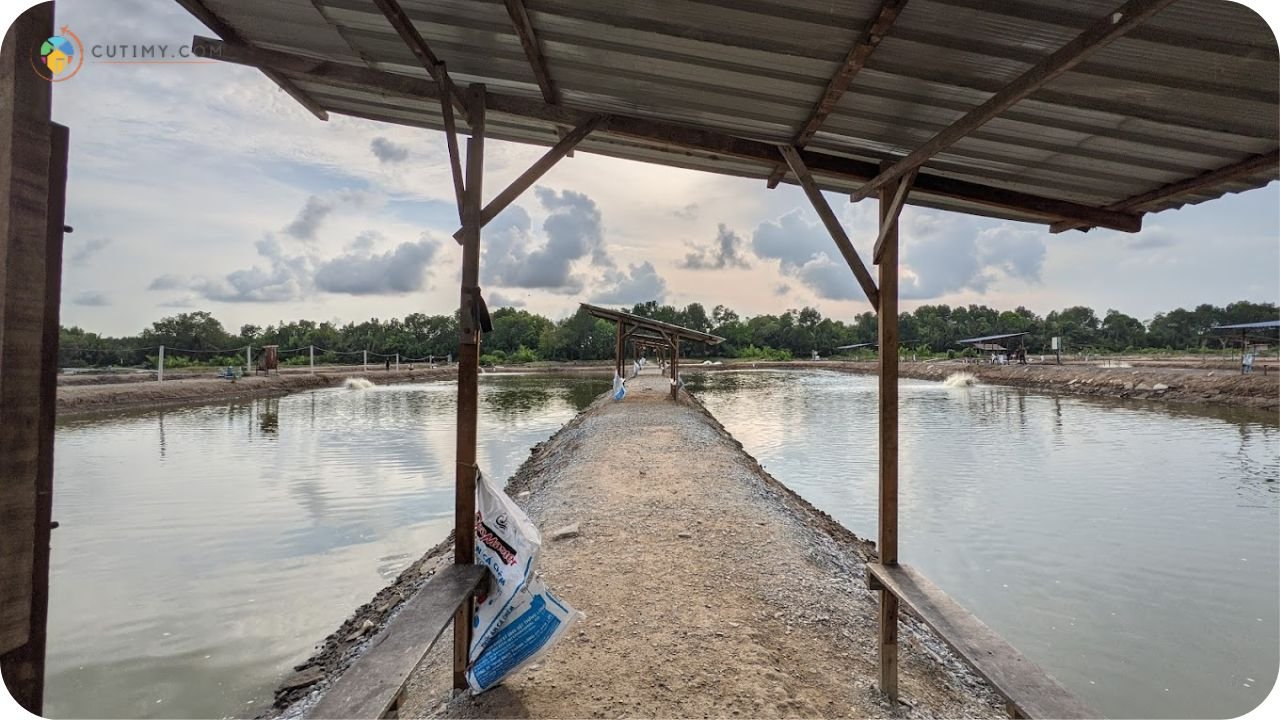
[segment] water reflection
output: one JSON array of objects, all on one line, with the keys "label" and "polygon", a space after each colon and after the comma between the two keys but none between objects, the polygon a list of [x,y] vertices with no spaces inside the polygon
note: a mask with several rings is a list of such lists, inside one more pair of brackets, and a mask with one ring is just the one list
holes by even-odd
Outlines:
[{"label": "water reflection", "polygon": [[[1257,706],[1274,682],[1280,662],[1280,482],[1280,428],[1273,416],[1232,409],[1045,395],[1006,387],[948,388],[939,383],[903,380],[900,393],[900,554],[1108,717],[1232,717]],[[876,378],[819,372],[749,371],[690,377],[690,384],[713,413],[774,475],[865,538],[876,536]]]},{"label": "water reflection", "polygon": [[[257,715],[278,680],[345,617],[429,547],[445,537],[452,525],[455,390],[448,382],[354,390],[330,389],[283,397],[61,422],[56,437],[55,517],[61,524],[53,539],[46,713],[54,717],[209,717]],[[505,479],[528,455],[529,447],[543,440],[610,385],[606,379],[485,375],[481,379],[480,464],[489,475]]]}]

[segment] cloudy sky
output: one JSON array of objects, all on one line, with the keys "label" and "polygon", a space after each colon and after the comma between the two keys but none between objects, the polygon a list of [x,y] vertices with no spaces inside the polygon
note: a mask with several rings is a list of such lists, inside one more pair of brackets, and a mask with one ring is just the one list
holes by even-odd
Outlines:
[{"label": "cloudy sky", "polygon": [[[54,118],[72,129],[68,221],[76,230],[66,238],[63,323],[109,334],[132,334],[163,315],[209,309],[230,328],[301,318],[342,321],[452,312],[457,303],[461,248],[449,238],[458,225],[442,134],[337,116],[320,123],[255,70],[225,64],[128,66],[87,63],[76,77],[55,87]],[[811,305],[842,319],[868,309],[854,280],[799,189],[637,163],[579,153],[561,163],[484,231],[482,282],[490,306],[515,305],[560,318],[584,299],[618,305],[653,299],[670,303],[725,304],[749,315]],[[1280,301],[1280,185],[1201,206],[1150,216],[1137,236],[1105,231],[1053,235],[1039,227],[910,208],[903,215],[903,304],[908,310],[921,303],[1024,305],[1040,313],[1074,304],[1119,309],[1147,320],[1155,311],[1207,302]],[[88,42],[185,44],[193,34],[210,34],[170,0],[59,0],[57,18]],[[541,148],[490,141],[487,146],[485,186],[490,197],[542,153]],[[830,196],[865,259],[874,235],[874,204]]]}]

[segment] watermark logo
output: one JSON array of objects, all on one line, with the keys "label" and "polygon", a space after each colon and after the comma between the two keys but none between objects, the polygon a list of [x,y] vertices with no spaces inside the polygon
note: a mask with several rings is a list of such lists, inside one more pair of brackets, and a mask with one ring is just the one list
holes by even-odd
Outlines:
[{"label": "watermark logo", "polygon": [[48,38],[40,45],[32,61],[33,68],[39,76],[51,82],[63,82],[76,75],[83,65],[85,56],[84,47],[79,37],[66,26],[63,26],[58,34]]}]

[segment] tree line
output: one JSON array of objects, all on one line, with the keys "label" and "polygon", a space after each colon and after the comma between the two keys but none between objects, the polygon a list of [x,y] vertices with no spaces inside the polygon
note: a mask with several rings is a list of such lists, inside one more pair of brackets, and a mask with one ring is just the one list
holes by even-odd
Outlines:
[{"label": "tree line", "polygon": [[[263,326],[247,324],[232,332],[206,310],[165,317],[133,337],[106,337],[75,327],[61,328],[61,367],[154,366],[160,344],[166,346],[166,367],[188,364],[234,364],[242,362],[244,346],[278,345],[284,364],[307,364],[312,346],[318,362],[359,363],[367,350],[373,363],[398,354],[403,362],[457,353],[458,315],[412,314],[383,321],[376,318],[342,325],[302,320]],[[1112,309],[1100,316],[1090,307],[1074,306],[1040,316],[1024,307],[1001,311],[984,305],[924,305],[900,316],[903,352],[953,355],[961,352],[960,339],[1006,333],[1027,332],[1027,351],[1049,353],[1050,337],[1061,337],[1067,352],[1203,351],[1223,348],[1233,337],[1211,331],[1218,325],[1274,320],[1280,317],[1276,304],[1239,301],[1222,307],[1206,304],[1159,313],[1146,322]],[[678,307],[648,301],[621,310],[725,337],[725,341],[714,349],[691,344],[681,350],[690,357],[731,357],[773,359],[837,354],[840,346],[876,342],[877,322],[874,312],[859,313],[849,321],[829,318],[810,306],[776,315],[743,316],[721,304],[708,312],[700,302]],[[558,321],[521,309],[505,307],[492,312],[493,331],[484,336],[482,348],[487,362],[570,361],[610,359],[615,351],[615,327],[580,311]]]}]

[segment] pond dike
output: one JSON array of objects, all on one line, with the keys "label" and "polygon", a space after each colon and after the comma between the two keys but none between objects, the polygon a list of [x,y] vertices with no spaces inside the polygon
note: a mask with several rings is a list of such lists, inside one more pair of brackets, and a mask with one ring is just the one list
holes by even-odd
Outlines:
[{"label": "pond dike", "polygon": [[[1020,387],[1043,392],[1191,404],[1199,404],[1249,408],[1274,413],[1280,410],[1280,372],[1241,374],[1238,367],[1210,369],[1143,365],[1120,367],[1074,364],[1058,365],[1045,363],[998,365],[952,361],[904,362],[899,365],[899,375],[903,378],[941,381],[957,372],[970,373],[979,383]],[[736,370],[746,367],[784,369],[822,369],[861,374],[878,375],[878,364],[874,362],[821,361],[758,362],[736,362],[719,366],[688,366],[684,372]]]},{"label": "pond dike", "polygon": [[[1003,702],[920,622],[904,614],[900,632],[900,705],[894,708],[877,690],[877,596],[867,589],[865,565],[875,546],[855,536],[771,477],[696,400],[686,394],[672,401],[667,379],[653,374],[631,380],[622,403],[603,396],[531,453],[506,490],[530,514],[545,538],[538,566],[549,588],[586,615],[548,655],[481,696],[451,693],[449,630],[410,677],[399,717],[718,717],[843,716],[1006,717]],[[297,716],[304,713],[423,581],[451,560],[451,540],[434,548],[344,623],[279,689],[271,716]],[[577,524],[576,535],[556,540],[557,530]],[[875,463],[874,458],[850,458],[850,462]]]}]

